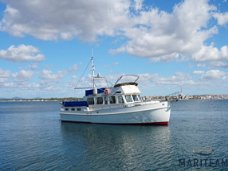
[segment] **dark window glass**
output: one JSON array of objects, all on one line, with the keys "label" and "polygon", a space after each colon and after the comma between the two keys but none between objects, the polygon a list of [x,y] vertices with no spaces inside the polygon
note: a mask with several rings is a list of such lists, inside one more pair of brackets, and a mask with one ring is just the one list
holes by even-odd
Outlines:
[{"label": "dark window glass", "polygon": [[130,95],[126,95],[125,97],[127,102],[133,102],[132,96]]},{"label": "dark window glass", "polygon": [[122,96],[118,96],[118,103],[124,103],[123,97]]},{"label": "dark window glass", "polygon": [[115,96],[111,96],[109,97],[110,103],[111,104],[115,104],[116,102]]},{"label": "dark window glass", "polygon": [[87,101],[89,105],[94,105],[94,98],[88,98]]},{"label": "dark window glass", "polygon": [[103,97],[97,97],[97,104],[103,104]]},{"label": "dark window glass", "polygon": [[132,95],[134,101],[138,102],[139,101],[140,101],[138,97],[138,95]]}]

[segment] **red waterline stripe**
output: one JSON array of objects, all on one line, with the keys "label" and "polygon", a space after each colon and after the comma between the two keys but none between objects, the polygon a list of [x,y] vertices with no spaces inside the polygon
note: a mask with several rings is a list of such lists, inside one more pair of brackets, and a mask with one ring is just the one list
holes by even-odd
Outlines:
[{"label": "red waterline stripe", "polygon": [[147,125],[162,126],[167,126],[169,122],[154,122],[140,123],[100,123],[88,122],[74,121],[70,121],[62,120],[62,122],[71,122],[76,123],[91,124],[96,124],[111,125]]}]

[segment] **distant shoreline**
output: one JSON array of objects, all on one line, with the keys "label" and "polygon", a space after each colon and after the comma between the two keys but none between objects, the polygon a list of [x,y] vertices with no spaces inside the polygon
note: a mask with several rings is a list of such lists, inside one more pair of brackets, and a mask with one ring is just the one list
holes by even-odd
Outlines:
[{"label": "distant shoreline", "polygon": [[[228,95],[188,95],[178,94],[180,95],[172,96],[143,96],[142,99],[147,101],[148,100],[168,100],[172,101],[179,100],[228,100]],[[0,102],[46,102],[55,101],[59,101],[59,102],[68,100],[77,101],[82,99],[80,98],[66,97],[68,98],[30,98],[32,99],[26,98],[0,98]]]},{"label": "distant shoreline", "polygon": [[170,101],[175,100],[226,100],[228,99],[228,95],[227,94],[221,95],[190,95],[178,94],[174,96],[148,96],[144,97],[146,101],[147,100],[172,100]]},{"label": "distant shoreline", "polygon": [[59,102],[67,100],[77,101],[81,99],[82,98],[77,98],[69,97],[67,98],[30,98],[32,99],[28,98],[0,98],[0,102],[42,102],[57,101],[61,101]]}]

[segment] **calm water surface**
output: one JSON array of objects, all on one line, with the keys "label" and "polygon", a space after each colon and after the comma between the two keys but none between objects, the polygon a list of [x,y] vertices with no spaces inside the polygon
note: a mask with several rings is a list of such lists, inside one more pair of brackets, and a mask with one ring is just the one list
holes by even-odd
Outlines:
[{"label": "calm water surface", "polygon": [[[60,107],[59,102],[40,102],[0,103],[0,170],[78,170],[102,170],[106,171],[113,170],[213,170],[228,170],[228,165],[215,165],[191,166],[187,161],[195,159],[197,160],[212,159],[213,161],[225,159],[228,161],[228,101],[224,100],[202,101],[196,99],[191,101],[181,101],[172,103],[172,112],[169,126],[121,126],[90,124],[62,123],[59,120],[59,115],[58,111]],[[211,149],[211,154],[196,153],[193,149],[205,149],[205,147]],[[182,161],[186,161],[186,165],[184,166]]]}]

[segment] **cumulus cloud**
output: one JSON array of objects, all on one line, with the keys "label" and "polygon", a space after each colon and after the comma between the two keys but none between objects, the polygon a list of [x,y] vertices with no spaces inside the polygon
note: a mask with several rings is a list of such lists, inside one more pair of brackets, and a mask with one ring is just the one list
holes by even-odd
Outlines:
[{"label": "cumulus cloud", "polygon": [[215,13],[214,16],[216,18],[219,25],[224,25],[228,24],[228,12],[224,12],[226,13]]},{"label": "cumulus cloud", "polygon": [[26,86],[25,82],[28,83],[32,77],[33,76],[33,72],[29,70],[25,70],[23,69],[17,72],[13,72],[8,70],[5,70],[0,68],[0,87],[5,88],[17,88],[24,87],[25,84]]},{"label": "cumulus cloud", "polygon": [[227,21],[227,13],[215,13],[216,7],[209,4],[207,0],[185,0],[174,7],[172,12],[170,13],[154,8],[148,9],[150,10],[140,12],[139,15],[134,16],[130,19],[133,21],[131,27],[125,27],[125,35],[128,39],[124,45],[111,51],[113,53],[119,53],[126,52],[130,54],[142,57],[148,57],[155,61],[161,61],[185,59],[190,59],[197,62],[197,63],[206,62],[210,65],[228,67],[228,59],[227,46],[225,45],[220,48],[215,47],[214,44],[209,45],[205,45],[205,42],[211,37],[218,33],[218,29],[217,25],[208,25],[209,21],[213,17],[217,18],[220,25],[224,25]]},{"label": "cumulus cloud", "polygon": [[172,12],[170,13],[153,8],[147,11],[142,11],[139,15],[132,18],[134,25],[130,28],[126,28],[125,35],[129,40],[125,45],[121,47],[116,49],[116,52],[126,52],[135,55],[143,57],[149,57],[156,61],[163,60],[167,60],[178,59],[183,58],[183,56],[189,57],[194,51],[199,51],[205,40],[206,40],[217,32],[216,27],[208,27],[207,24],[211,16],[211,13],[215,10],[214,6],[208,4],[206,0],[185,0],[185,1],[175,6]]},{"label": "cumulus cloud", "polygon": [[[153,7],[144,8],[143,4],[143,0],[95,0],[90,0],[86,1],[82,0],[73,0],[69,1],[51,0],[47,1],[43,0],[38,0],[34,1],[24,0],[17,1],[11,0],[5,1],[6,7],[2,20],[0,22],[0,30],[8,32],[16,36],[32,35],[37,38],[45,40],[67,39],[78,38],[88,41],[93,41],[100,36],[124,37],[125,43],[116,48],[111,50],[112,53],[128,53],[135,56],[151,58],[154,61],[185,59],[192,59],[198,62],[216,60],[216,65],[228,65],[228,61],[223,61],[227,58],[227,46],[225,45],[220,49],[214,46],[204,44],[208,39],[218,33],[218,26],[215,24],[209,24],[210,20],[214,17],[219,25],[223,25],[227,24],[228,13],[219,13],[214,5],[209,4],[208,0],[185,0],[174,6],[171,12],[163,11]],[[209,50],[206,55],[204,55],[205,49]],[[36,58],[42,60],[42,55]]]},{"label": "cumulus cloud", "polygon": [[31,79],[33,75],[33,71],[29,70],[25,70],[23,69],[18,72],[12,75],[18,80],[23,80],[21,81],[26,80],[27,80]]},{"label": "cumulus cloud", "polygon": [[64,71],[59,71],[56,73],[54,73],[54,72],[50,70],[45,69],[41,71],[40,77],[42,80],[49,81],[59,81],[64,75]]},{"label": "cumulus cloud", "polygon": [[10,88],[15,87],[23,87],[30,82],[32,78],[34,74],[34,72],[32,70],[22,69],[16,72],[8,71],[10,70],[5,70],[0,68],[0,87]]},{"label": "cumulus cloud", "polygon": [[69,1],[53,0],[45,1],[47,0],[38,0],[34,1],[24,0],[18,1],[10,0],[5,2],[7,6],[5,10],[3,20],[1,21],[0,28],[2,31],[6,31],[16,36],[32,35],[37,38],[45,40],[66,39],[70,39],[74,37],[78,37],[82,39],[91,41],[95,40],[96,36],[103,35],[113,35],[116,29],[128,21],[125,14],[129,7],[130,1],[128,0],[112,0],[108,1],[104,0],[86,0],[88,1],[80,0],[73,0]]},{"label": "cumulus cloud", "polygon": [[139,81],[139,85],[145,87],[150,87],[171,86],[177,86],[175,87],[184,86],[194,86],[200,83],[198,83],[198,82],[191,77],[191,75],[184,73],[178,72],[170,76],[163,76],[157,73],[153,74],[147,73],[139,74],[140,78]]},{"label": "cumulus cloud", "polygon": [[52,90],[56,90],[61,88],[62,84],[60,84],[56,85],[56,81],[57,82],[63,81],[64,75],[67,70],[54,72],[51,70],[44,69],[42,70],[36,70],[36,71],[29,69],[22,69],[15,72],[10,71],[6,70],[0,68],[0,87],[9,89],[13,88],[17,88],[17,90],[19,90],[24,91],[25,89],[30,90],[38,91],[43,90],[41,91]]},{"label": "cumulus cloud", "polygon": [[[78,75],[73,78],[70,76],[67,77],[66,73],[68,72],[68,69],[58,71],[54,71],[47,69],[33,71],[29,69],[22,69],[18,71],[14,72],[6,70],[0,68],[0,87],[5,90],[14,90],[20,92],[24,92],[29,93],[31,90],[33,94],[30,93],[30,97],[34,94],[41,92],[43,92],[43,95],[48,97],[61,95],[62,96],[72,95],[75,86],[83,86],[87,87],[91,85],[91,80],[87,77],[85,77],[75,84],[75,80],[78,80]],[[219,70],[210,70],[206,71],[202,70],[197,70],[193,71],[194,75],[178,72],[172,75],[166,76],[160,74],[140,73],[139,85],[143,91],[146,89],[151,93],[156,94],[155,90],[150,87],[157,88],[166,87],[165,93],[171,93],[175,91],[179,90],[179,87],[183,87],[185,89],[198,89],[199,85],[202,90],[207,90],[208,86],[213,86],[217,88],[227,84],[227,73],[223,71]],[[114,83],[119,76],[118,74],[112,74],[107,76],[108,80]],[[98,86],[108,86],[104,84]],[[170,87],[175,88],[171,90]],[[213,85],[210,83],[213,82]]]},{"label": "cumulus cloud", "polygon": [[226,75],[228,75],[224,72],[219,70],[209,70],[207,71],[197,70],[192,72],[195,74],[200,75],[202,79],[211,80],[216,79],[214,80],[218,79],[222,79],[224,80],[226,79]]},{"label": "cumulus cloud", "polygon": [[216,66],[220,66],[224,67],[228,66],[228,46],[222,46],[219,50],[219,48],[212,46],[214,45],[206,46],[203,45],[200,50],[195,53],[193,53],[192,58],[194,60],[198,62],[208,62],[212,65]]},{"label": "cumulus cloud", "polygon": [[193,75],[194,74],[200,75],[206,72],[201,70],[200,70],[197,70],[193,71]]},{"label": "cumulus cloud", "polygon": [[13,45],[9,47],[10,48],[3,50],[5,49],[0,50],[0,59],[4,59],[14,61],[31,61],[38,62],[44,60],[44,55],[40,53],[39,49],[35,47],[30,45],[25,45],[24,44],[17,46]]},{"label": "cumulus cloud", "polygon": [[11,75],[11,72],[6,70],[4,70],[0,68],[0,87],[2,87],[3,83],[4,85],[6,81],[7,82]]},{"label": "cumulus cloud", "polygon": [[133,9],[136,11],[142,10],[143,6],[143,0],[134,0],[132,6],[133,4]]},{"label": "cumulus cloud", "polygon": [[0,68],[0,78],[8,78],[10,76],[11,72],[6,70],[4,70]]}]

